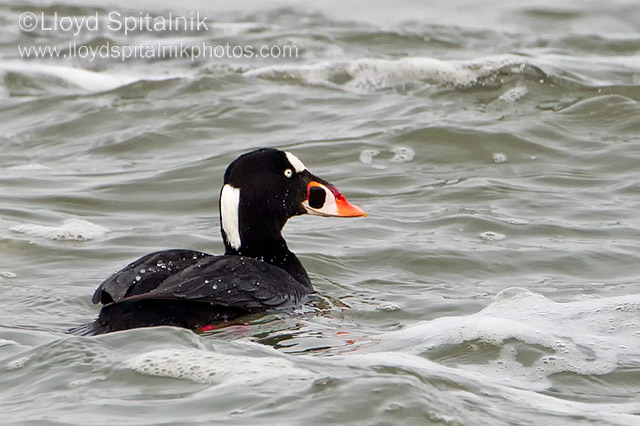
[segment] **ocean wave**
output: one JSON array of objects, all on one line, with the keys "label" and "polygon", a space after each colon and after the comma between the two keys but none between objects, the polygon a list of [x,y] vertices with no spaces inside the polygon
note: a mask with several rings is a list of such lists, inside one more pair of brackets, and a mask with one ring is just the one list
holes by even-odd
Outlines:
[{"label": "ocean wave", "polygon": [[263,67],[247,71],[243,75],[270,80],[293,81],[313,85],[321,85],[366,91],[388,89],[409,84],[421,83],[431,85],[441,85],[462,88],[473,86],[482,80],[496,75],[502,72],[521,73],[532,68],[541,72],[531,60],[525,57],[516,55],[496,55],[469,60],[443,60],[427,57],[407,57],[399,59],[374,59],[366,58],[347,61],[329,61],[307,65],[284,65]]},{"label": "ocean wave", "polygon": [[451,363],[440,356],[449,348],[465,345],[465,352],[481,351],[481,345],[488,344],[498,349],[496,360],[482,363],[466,362],[464,369],[477,372],[509,385],[524,388],[532,388],[538,391],[546,389],[550,386],[550,376],[557,373],[569,372],[581,375],[605,375],[625,366],[623,361],[640,357],[640,334],[638,330],[640,307],[640,295],[634,295],[605,298],[592,298],[562,303],[555,302],[525,289],[509,288],[499,293],[491,304],[478,313],[466,316],[445,317],[411,326],[383,336],[378,350],[395,350],[424,356],[445,363]]},{"label": "ocean wave", "polygon": [[[358,369],[369,368],[380,370],[385,369],[402,370],[404,374],[422,377],[425,382],[438,384],[427,386],[428,390],[438,389],[429,397],[434,400],[434,415],[443,419],[445,424],[534,424],[522,419],[523,413],[536,413],[541,425],[550,419],[552,424],[573,424],[579,419],[595,424],[626,425],[637,424],[637,412],[640,406],[637,402],[613,402],[595,403],[558,398],[553,395],[518,388],[516,378],[511,383],[506,379],[502,384],[492,376],[478,373],[461,368],[455,368],[437,363],[419,356],[395,352],[381,352],[337,357],[334,362],[346,361]],[[491,403],[483,402],[482,397],[490,399]],[[460,404],[460,400],[468,403]]]},{"label": "ocean wave", "polygon": [[38,78],[44,83],[52,83],[52,80],[58,80],[85,90],[96,91],[101,91],[110,90],[130,83],[136,80],[138,77],[111,74],[102,72],[95,72],[76,67],[41,63],[33,61],[2,61],[0,64],[0,72],[5,73],[11,72],[25,76],[29,76]]},{"label": "ocean wave", "polygon": [[[2,60],[0,64],[0,77],[5,77],[4,87],[0,87],[0,95],[7,94],[17,91],[21,92],[25,90],[30,93],[36,88],[44,92],[56,92],[62,90],[67,91],[75,89],[92,92],[99,92],[108,91],[140,81],[160,81],[189,76],[189,73],[184,70],[161,70],[155,69],[150,73],[148,69],[136,71],[118,71],[114,69],[100,72],[88,70],[78,67],[46,63],[33,60],[24,61],[12,60]],[[6,77],[9,73],[20,77],[11,79],[14,83],[7,83]],[[27,79],[27,84],[21,81]]]}]

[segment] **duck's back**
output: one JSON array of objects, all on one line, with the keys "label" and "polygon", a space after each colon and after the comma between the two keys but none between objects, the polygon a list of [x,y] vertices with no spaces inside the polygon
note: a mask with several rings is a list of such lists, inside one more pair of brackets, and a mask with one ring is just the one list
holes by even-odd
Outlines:
[{"label": "duck's back", "polygon": [[97,289],[92,302],[105,304],[96,321],[74,331],[80,334],[99,334],[133,328],[166,325],[195,329],[217,322],[229,320],[248,313],[300,305],[313,289],[298,281],[283,269],[253,258],[233,255],[214,256],[200,252],[188,250],[168,250],[149,254],[135,261],[106,279]]}]

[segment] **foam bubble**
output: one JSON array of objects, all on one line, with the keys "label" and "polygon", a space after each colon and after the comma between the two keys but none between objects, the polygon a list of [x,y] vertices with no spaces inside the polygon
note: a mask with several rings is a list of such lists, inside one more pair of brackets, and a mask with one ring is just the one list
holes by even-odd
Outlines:
[{"label": "foam bubble", "polygon": [[103,376],[93,376],[89,377],[76,380],[69,382],[68,386],[73,388],[74,387],[85,387],[93,384],[100,381],[104,381],[108,379],[107,378]]},{"label": "foam bubble", "polygon": [[499,219],[509,224],[516,225],[528,225],[529,223],[528,221],[521,219],[508,217],[506,218],[501,218]]},{"label": "foam bubble", "polygon": [[111,230],[107,228],[88,221],[76,218],[73,218],[66,221],[61,225],[57,226],[51,226],[28,224],[17,225],[12,227],[11,231],[22,233],[29,236],[53,240],[70,241],[83,241],[92,239],[103,236]]},{"label": "foam bubble", "polygon": [[373,158],[379,155],[381,151],[375,150],[362,150],[359,157],[360,162],[367,165],[371,165]]},{"label": "foam bubble", "polygon": [[399,163],[411,162],[415,156],[415,151],[410,148],[404,147],[395,147],[390,150],[391,153],[395,155],[391,158],[390,162]]},{"label": "foam bubble", "polygon": [[139,355],[127,361],[127,367],[143,374],[189,380],[199,383],[206,383],[224,385],[260,383],[281,377],[292,378],[311,378],[313,373],[295,366],[291,361],[278,357],[252,357],[236,355],[229,355],[197,349],[161,349]]},{"label": "foam bubble", "polygon": [[19,369],[25,367],[28,362],[30,361],[31,357],[29,356],[24,356],[26,357],[21,357],[17,359],[13,360],[8,363],[7,362],[6,369],[8,370],[12,370]]},{"label": "foam bubble", "polygon": [[[393,163],[405,163],[413,161],[415,156],[415,152],[413,149],[406,147],[399,146],[391,148],[388,152],[394,157],[384,160]],[[379,165],[375,166],[372,165],[374,158],[380,156],[380,151],[376,150],[362,150],[359,157],[360,162],[367,165],[370,165],[375,168],[386,168],[386,166]]]},{"label": "foam bubble", "polygon": [[391,302],[381,302],[377,307],[376,305],[376,309],[381,311],[388,312],[398,311],[402,309],[401,305]]},{"label": "foam bubble", "polygon": [[523,97],[528,93],[528,88],[520,86],[508,90],[498,97],[501,100],[510,103],[515,103]]},{"label": "foam bubble", "polygon": [[506,239],[506,236],[503,234],[491,231],[487,231],[480,234],[480,238],[485,241],[501,241]]},{"label": "foam bubble", "polygon": [[502,153],[494,153],[493,156],[493,161],[498,164],[505,163],[506,163],[508,159],[506,154]]}]

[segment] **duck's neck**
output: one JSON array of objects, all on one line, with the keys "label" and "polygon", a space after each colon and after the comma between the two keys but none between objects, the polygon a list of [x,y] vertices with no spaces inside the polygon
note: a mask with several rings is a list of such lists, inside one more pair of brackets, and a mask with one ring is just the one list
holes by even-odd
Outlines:
[{"label": "duck's neck", "polygon": [[224,231],[222,233],[225,246],[225,254],[246,256],[260,260],[283,269],[299,282],[311,288],[311,283],[306,271],[295,254],[289,250],[281,232],[286,220],[270,220],[265,217],[258,217],[254,215],[247,217],[240,209],[238,216],[238,227],[240,235],[240,247],[234,248],[226,238]]}]

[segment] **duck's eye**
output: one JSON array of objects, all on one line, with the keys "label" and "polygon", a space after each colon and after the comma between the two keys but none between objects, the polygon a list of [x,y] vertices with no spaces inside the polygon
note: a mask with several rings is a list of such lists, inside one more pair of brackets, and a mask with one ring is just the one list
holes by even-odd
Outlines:
[{"label": "duck's eye", "polygon": [[293,176],[293,173],[292,169],[288,169],[290,168],[286,169],[285,169],[284,173],[285,177],[290,178]]}]

